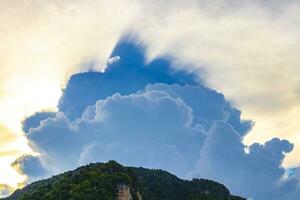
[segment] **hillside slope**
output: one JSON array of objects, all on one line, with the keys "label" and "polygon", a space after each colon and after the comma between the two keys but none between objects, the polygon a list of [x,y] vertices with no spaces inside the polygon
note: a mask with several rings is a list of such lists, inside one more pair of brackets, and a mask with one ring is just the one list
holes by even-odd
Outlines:
[{"label": "hillside slope", "polygon": [[246,199],[231,195],[228,189],[224,186],[213,181],[201,179],[195,179],[191,181],[183,180],[163,170],[153,170],[141,168],[125,167],[114,161],[106,163],[100,163],[92,164],[78,168],[78,169],[61,174],[48,179],[35,182],[17,191],[5,200],[244,200]]}]

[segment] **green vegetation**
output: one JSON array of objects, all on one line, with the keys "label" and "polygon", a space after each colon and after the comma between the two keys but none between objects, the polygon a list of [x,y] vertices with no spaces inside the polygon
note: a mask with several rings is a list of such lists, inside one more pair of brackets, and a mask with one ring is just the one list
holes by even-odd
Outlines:
[{"label": "green vegetation", "polygon": [[231,196],[229,190],[224,186],[216,182],[208,180],[202,179],[194,179],[190,181],[180,179],[173,175],[165,171],[161,170],[152,170],[141,168],[132,168],[135,172],[138,178],[138,180],[141,186],[141,193],[144,200],[244,200],[244,198],[237,197]]},{"label": "green vegetation", "polygon": [[226,187],[218,183],[209,180],[197,179],[190,181],[182,180],[171,174],[165,171],[159,170],[151,170],[142,168],[124,167],[113,160],[107,163],[99,163],[87,165],[51,178],[33,183],[20,190],[18,190],[6,200],[94,200],[116,200],[119,186],[126,185],[129,189],[133,200],[138,200],[140,193],[143,200],[244,200],[242,198],[231,195]]}]

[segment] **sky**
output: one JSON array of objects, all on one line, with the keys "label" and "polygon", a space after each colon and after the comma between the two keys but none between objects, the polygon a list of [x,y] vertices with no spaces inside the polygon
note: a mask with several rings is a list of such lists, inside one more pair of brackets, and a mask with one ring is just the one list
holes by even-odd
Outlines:
[{"label": "sky", "polygon": [[[299,90],[300,16],[300,4],[299,0],[273,1],[254,0],[250,1],[224,0],[152,1],[122,0],[101,1],[65,0],[1,0],[0,6],[0,112],[0,188],[3,196],[26,183],[92,162],[115,159],[123,164],[166,169],[182,178],[203,177],[223,182],[232,192],[254,199],[296,199],[300,192],[299,186],[300,140],[298,132],[300,128],[299,117]],[[55,137],[60,137],[61,144],[56,142]]]}]

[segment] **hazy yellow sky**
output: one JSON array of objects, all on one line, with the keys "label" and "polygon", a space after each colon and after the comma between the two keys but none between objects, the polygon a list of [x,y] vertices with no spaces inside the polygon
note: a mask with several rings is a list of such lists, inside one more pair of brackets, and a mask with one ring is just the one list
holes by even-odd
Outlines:
[{"label": "hazy yellow sky", "polygon": [[106,60],[115,44],[124,31],[133,30],[148,47],[149,59],[162,54],[170,54],[174,56],[174,62],[188,62],[202,70],[201,77],[208,85],[222,93],[243,111],[243,116],[254,120],[256,125],[245,141],[249,143],[266,140],[276,136],[288,139],[295,144],[295,149],[284,163],[290,166],[300,163],[300,122],[300,90],[299,86],[300,80],[300,2],[296,0],[278,1],[264,1],[260,0],[244,1],[219,0],[212,2],[207,0],[171,1],[104,0],[100,1],[70,0],[0,0],[0,145],[0,183],[15,187],[26,178],[9,166],[16,158],[25,153],[30,153],[26,140],[22,135],[20,122],[27,116],[37,111],[46,110],[55,110],[63,86],[70,74],[87,69],[83,64],[92,60],[98,60],[100,66],[93,66],[97,69],[102,69],[105,65]]},{"label": "hazy yellow sky", "polygon": [[[18,182],[24,181],[24,177],[16,172],[10,165],[20,155],[31,152],[21,130],[21,121],[35,112],[45,110],[55,110],[63,87],[70,74],[86,69],[83,63],[97,58],[99,65],[93,67],[100,69],[104,67],[105,62],[127,23],[131,18],[129,14],[124,18],[120,18],[119,23],[115,23],[114,17],[122,14],[122,10],[125,5],[121,2],[111,4],[106,1],[91,1],[87,5],[86,1],[43,1],[2,0],[0,4],[0,114],[0,184],[6,184],[15,189]],[[134,14],[134,9],[127,6],[128,12]],[[113,10],[121,14],[112,13]]]}]

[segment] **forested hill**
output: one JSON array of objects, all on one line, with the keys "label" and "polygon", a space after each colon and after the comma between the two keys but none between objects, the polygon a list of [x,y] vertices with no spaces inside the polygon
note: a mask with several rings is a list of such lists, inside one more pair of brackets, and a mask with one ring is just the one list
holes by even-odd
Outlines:
[{"label": "forested hill", "polygon": [[64,173],[45,180],[35,182],[17,191],[5,200],[246,200],[243,198],[231,195],[228,189],[223,185],[213,181],[201,179],[195,179],[191,181],[183,180],[163,170],[153,170],[141,168],[125,167],[114,161],[106,163],[96,163],[81,167],[75,170]]}]

